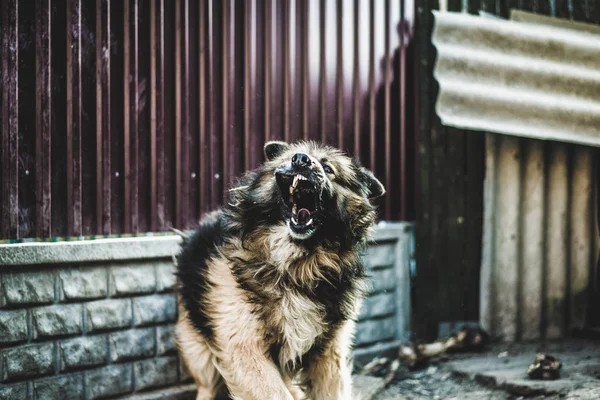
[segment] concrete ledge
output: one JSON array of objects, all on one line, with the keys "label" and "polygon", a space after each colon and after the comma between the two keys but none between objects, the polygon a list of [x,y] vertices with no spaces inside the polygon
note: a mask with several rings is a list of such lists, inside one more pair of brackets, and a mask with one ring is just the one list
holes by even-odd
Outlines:
[{"label": "concrete ledge", "polygon": [[168,236],[144,237],[55,242],[34,242],[0,245],[0,266],[68,263],[101,261],[136,260],[169,258],[178,252],[181,238],[175,235]]},{"label": "concrete ledge", "polygon": [[380,221],[375,227],[375,231],[371,242],[379,243],[389,241],[397,241],[399,237],[403,234],[409,234],[413,228],[413,224],[408,222],[392,222]]},{"label": "concrete ledge", "polygon": [[[103,261],[136,260],[167,258],[178,253],[181,239],[178,235],[165,236],[118,238],[56,242],[31,242],[0,245],[0,266],[50,264]],[[376,227],[372,242],[379,243],[389,241],[397,241],[399,236],[404,233],[409,233],[412,229],[412,223],[391,223],[381,222]]]}]

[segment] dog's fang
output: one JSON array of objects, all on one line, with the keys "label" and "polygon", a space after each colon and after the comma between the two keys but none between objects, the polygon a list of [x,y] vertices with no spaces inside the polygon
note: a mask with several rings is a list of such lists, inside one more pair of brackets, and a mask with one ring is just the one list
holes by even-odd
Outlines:
[{"label": "dog's fang", "polygon": [[298,182],[300,179],[300,175],[295,175],[293,179],[292,186],[294,190],[297,187],[298,183]]}]

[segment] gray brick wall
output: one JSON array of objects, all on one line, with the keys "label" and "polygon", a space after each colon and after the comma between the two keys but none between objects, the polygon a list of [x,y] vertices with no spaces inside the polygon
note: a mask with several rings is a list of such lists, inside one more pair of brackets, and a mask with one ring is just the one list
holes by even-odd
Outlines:
[{"label": "gray brick wall", "polygon": [[177,384],[190,379],[181,371],[173,337],[173,326],[177,315],[176,299],[173,292],[175,281],[173,264],[170,258],[142,262],[90,263],[84,265],[30,266],[0,267],[0,379],[0,399],[91,399],[126,396]]},{"label": "gray brick wall", "polygon": [[[164,258],[113,262],[86,262],[74,265],[64,263],[56,264],[0,266],[0,399],[79,399],[124,398],[191,381],[177,354],[174,338],[173,327],[177,314],[174,268],[171,258],[165,254]],[[406,247],[398,233],[405,229],[377,230],[377,243],[369,246],[364,257],[370,279],[369,294],[362,307],[358,322],[355,342],[357,357],[383,345],[393,345],[406,334],[408,291],[398,282],[403,282],[408,262],[403,259],[402,248]],[[113,259],[115,248],[106,256]]]}]

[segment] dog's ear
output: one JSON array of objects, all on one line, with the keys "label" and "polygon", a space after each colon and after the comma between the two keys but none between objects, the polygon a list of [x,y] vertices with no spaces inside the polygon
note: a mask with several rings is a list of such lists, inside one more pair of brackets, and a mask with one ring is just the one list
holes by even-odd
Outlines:
[{"label": "dog's ear", "polygon": [[264,146],[264,152],[266,157],[268,161],[270,161],[276,158],[284,152],[289,149],[289,144],[279,141],[269,141]]},{"label": "dog's ear", "polygon": [[361,166],[359,174],[360,180],[368,192],[367,198],[374,199],[380,197],[384,195],[386,191],[382,183],[374,176],[372,172],[362,167]]}]

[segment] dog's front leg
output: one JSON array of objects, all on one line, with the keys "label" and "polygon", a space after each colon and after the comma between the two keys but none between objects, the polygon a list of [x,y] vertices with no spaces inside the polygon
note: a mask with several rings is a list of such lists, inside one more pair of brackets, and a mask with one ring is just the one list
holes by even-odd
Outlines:
[{"label": "dog's front leg", "polygon": [[354,329],[354,322],[348,321],[337,333],[333,340],[321,355],[314,359],[307,371],[311,385],[310,396],[311,400],[346,400],[353,399],[352,392],[351,365],[350,360],[351,342]]},{"label": "dog's front leg", "polygon": [[227,385],[233,399],[248,400],[294,400],[275,364],[265,356],[265,352],[258,351],[256,344],[248,344],[246,345],[237,345],[230,348],[225,352],[221,356],[217,366]]}]

